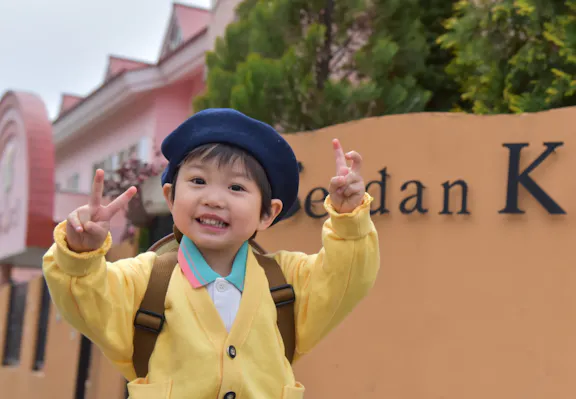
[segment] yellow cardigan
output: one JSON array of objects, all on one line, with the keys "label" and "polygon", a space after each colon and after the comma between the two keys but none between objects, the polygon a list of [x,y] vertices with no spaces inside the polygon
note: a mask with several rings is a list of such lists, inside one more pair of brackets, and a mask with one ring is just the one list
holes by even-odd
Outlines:
[{"label": "yellow cardigan", "polygon": [[[300,399],[304,397],[304,387],[296,381],[290,364],[284,355],[283,341],[276,324],[276,309],[270,294],[266,276],[250,250],[248,256],[244,289],[238,313],[230,333],[226,329],[205,288],[193,289],[179,267],[174,268],[166,298],[166,322],[151,357],[148,377],[137,379],[132,363],[134,318],[145,291],[156,254],[149,252],[111,263],[104,258],[111,245],[110,235],[99,250],[80,254],[67,249],[65,222],[61,222],[54,231],[55,243],[43,257],[43,270],[53,301],[65,320],[96,344],[127,379],[130,397],[134,399],[173,398]],[[324,205],[330,215],[322,229],[323,248],[318,254],[308,255],[296,252],[279,251],[273,255],[280,265],[288,281],[295,289],[296,347],[295,360],[308,352],[349,314],[374,284],[380,264],[378,236],[369,214],[372,197],[366,194],[362,205],[349,214],[336,214],[328,197]],[[228,354],[227,348],[232,345],[238,354],[232,359]]]}]

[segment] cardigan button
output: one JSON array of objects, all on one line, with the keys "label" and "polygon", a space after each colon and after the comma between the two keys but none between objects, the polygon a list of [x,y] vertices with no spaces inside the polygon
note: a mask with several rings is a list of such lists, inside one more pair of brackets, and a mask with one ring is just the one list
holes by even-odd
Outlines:
[{"label": "cardigan button", "polygon": [[233,359],[235,358],[237,354],[236,349],[235,347],[231,345],[231,346],[228,347],[228,355]]},{"label": "cardigan button", "polygon": [[224,399],[234,399],[236,398],[236,394],[233,392],[229,392],[225,394]]}]

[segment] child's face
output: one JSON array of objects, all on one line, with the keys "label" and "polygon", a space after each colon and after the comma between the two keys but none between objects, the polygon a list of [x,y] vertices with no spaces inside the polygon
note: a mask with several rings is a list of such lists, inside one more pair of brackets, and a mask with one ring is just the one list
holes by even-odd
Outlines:
[{"label": "child's face", "polygon": [[261,215],[261,193],[255,181],[250,178],[241,161],[222,166],[215,160],[190,159],[181,166],[177,177],[175,195],[173,202],[170,197],[171,185],[164,185],[164,194],[171,210],[175,225],[181,232],[192,240],[199,249],[212,250],[236,250],[257,231],[267,229],[283,206],[280,200],[272,199],[272,215]]}]

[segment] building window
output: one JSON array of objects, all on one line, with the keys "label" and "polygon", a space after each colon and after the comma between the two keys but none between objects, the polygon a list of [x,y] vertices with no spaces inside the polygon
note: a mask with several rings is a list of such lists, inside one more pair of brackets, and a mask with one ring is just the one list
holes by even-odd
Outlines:
[{"label": "building window", "polygon": [[128,150],[128,159],[132,160],[133,159],[137,159],[138,157],[138,145],[136,144],[134,145],[132,145]]},{"label": "building window", "polygon": [[149,163],[150,161],[150,157],[151,153],[150,144],[151,141],[149,137],[143,137],[139,142],[137,145],[138,149],[138,159],[143,162],[145,163]]},{"label": "building window", "polygon": [[118,168],[118,156],[115,154],[111,154],[113,155],[108,156],[104,162],[102,164],[102,169],[104,170],[106,179],[112,177]]},{"label": "building window", "polygon": [[105,171],[105,178],[109,178],[113,177],[117,170],[125,163],[133,159],[137,159],[146,163],[150,161],[150,137],[143,137],[136,143],[125,149],[110,155],[104,160],[93,165],[93,177],[95,174],[97,169],[101,169]]},{"label": "building window", "polygon": [[17,366],[20,362],[21,343],[25,310],[26,300],[28,289],[27,283],[21,283],[17,284],[13,283],[11,285],[9,311],[8,311],[6,323],[6,331],[4,353],[2,365],[7,366]]},{"label": "building window", "polygon": [[118,162],[121,167],[128,159],[128,156],[127,151],[122,151],[118,153]]},{"label": "building window", "polygon": [[67,191],[78,192],[79,190],[79,175],[80,174],[76,173],[75,174],[71,176],[67,179],[67,182],[66,187]]},{"label": "building window", "polygon": [[92,178],[94,178],[96,171],[99,169],[105,170],[105,162],[100,162],[93,165],[93,171]]},{"label": "building window", "polygon": [[33,366],[33,370],[37,371],[42,369],[44,365],[45,354],[47,335],[50,306],[50,296],[46,281],[42,279],[43,284],[42,289],[42,293],[40,303],[40,309],[38,321],[36,345],[34,362]]},{"label": "building window", "polygon": [[171,33],[169,39],[169,50],[173,50],[175,49],[181,44],[182,40],[182,33],[180,28],[178,24],[174,23],[172,27]]},{"label": "building window", "polygon": [[90,340],[83,335],[82,334],[81,339],[80,350],[78,359],[77,370],[75,395],[75,399],[84,399],[87,386],[88,379],[90,374],[90,366],[92,345]]}]

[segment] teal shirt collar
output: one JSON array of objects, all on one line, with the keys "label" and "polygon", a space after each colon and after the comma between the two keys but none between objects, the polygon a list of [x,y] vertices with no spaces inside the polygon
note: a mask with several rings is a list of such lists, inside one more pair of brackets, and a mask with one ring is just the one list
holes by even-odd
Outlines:
[{"label": "teal shirt collar", "polygon": [[243,291],[248,251],[249,247],[248,242],[244,242],[237,253],[233,262],[231,273],[227,277],[222,277],[209,266],[196,246],[188,237],[183,236],[180,245],[178,257],[179,263],[184,273],[194,288],[198,288],[213,282],[218,278],[224,278],[242,292]]}]

